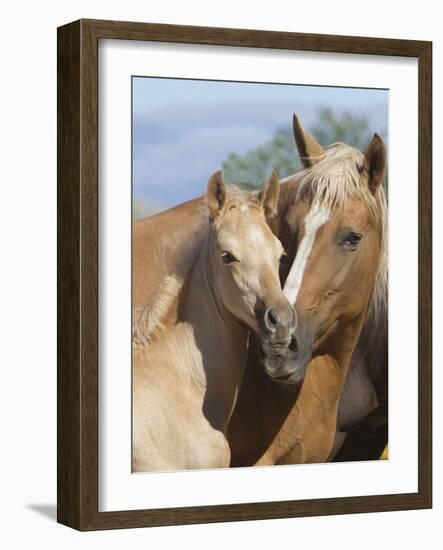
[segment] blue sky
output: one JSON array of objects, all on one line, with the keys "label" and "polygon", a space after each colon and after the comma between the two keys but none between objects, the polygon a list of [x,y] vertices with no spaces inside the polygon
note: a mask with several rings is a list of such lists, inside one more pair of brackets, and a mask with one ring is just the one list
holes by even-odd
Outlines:
[{"label": "blue sky", "polygon": [[332,107],[336,112],[348,111],[368,118],[371,130],[381,132],[388,128],[388,91],[382,90],[301,86],[291,85],[169,79],[140,77],[133,77],[133,186],[134,200],[144,203],[147,209],[152,212],[168,208],[202,194],[205,190],[209,176],[217,169],[231,152],[243,153],[271,139],[276,129],[292,126],[292,113],[296,112],[307,129],[314,122],[320,107]]}]

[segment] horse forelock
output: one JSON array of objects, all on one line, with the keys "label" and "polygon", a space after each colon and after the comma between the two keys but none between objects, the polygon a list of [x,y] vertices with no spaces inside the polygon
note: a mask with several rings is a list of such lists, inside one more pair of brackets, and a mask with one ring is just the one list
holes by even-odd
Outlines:
[{"label": "horse forelock", "polygon": [[316,163],[311,167],[304,170],[301,175],[301,181],[298,191],[298,197],[308,197],[311,203],[322,209],[329,211],[342,207],[348,198],[359,198],[364,199],[373,214],[376,208],[376,201],[362,175],[362,170],[364,155],[359,151],[340,142],[329,146],[321,161]]},{"label": "horse forelock", "polygon": [[221,221],[223,218],[230,210],[237,209],[243,212],[250,211],[255,211],[259,212],[261,209],[261,204],[259,196],[259,191],[252,191],[240,188],[240,187],[234,184],[226,184],[226,196],[224,204],[216,223]]}]

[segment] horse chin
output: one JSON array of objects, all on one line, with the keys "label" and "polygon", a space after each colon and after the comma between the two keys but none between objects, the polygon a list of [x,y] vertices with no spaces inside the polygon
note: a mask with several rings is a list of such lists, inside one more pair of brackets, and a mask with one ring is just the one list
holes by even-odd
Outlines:
[{"label": "horse chin", "polygon": [[288,385],[295,385],[300,383],[303,379],[305,375],[307,367],[311,358],[312,348],[300,349],[291,349],[291,344],[283,349],[281,347],[277,347],[263,343],[262,349],[263,351],[263,363],[265,371],[273,381]]}]

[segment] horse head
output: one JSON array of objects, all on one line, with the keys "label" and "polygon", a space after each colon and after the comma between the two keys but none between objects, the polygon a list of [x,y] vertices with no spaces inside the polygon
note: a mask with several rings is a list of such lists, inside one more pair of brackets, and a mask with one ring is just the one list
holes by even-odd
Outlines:
[{"label": "horse head", "polygon": [[284,286],[284,294],[295,308],[297,315],[297,325],[292,342],[284,354],[265,363],[265,369],[272,378],[288,383],[296,383],[302,380],[312,355],[329,353],[334,346],[346,351],[347,339],[352,340],[359,331],[370,306],[377,307],[377,301],[384,295],[387,282],[387,211],[385,194],[381,184],[385,173],[386,152],[383,140],[375,133],[365,153],[338,142],[324,150],[303,128],[294,115],[294,135],[305,169],[299,177],[295,198],[284,213],[292,235],[293,250],[286,250],[292,259]]},{"label": "horse head", "polygon": [[220,170],[209,179],[206,200],[209,212],[211,229],[210,234],[211,249],[210,260],[210,271],[213,279],[212,284],[218,301],[239,321],[253,330],[273,349],[288,346],[295,326],[295,311],[283,294],[279,278],[279,263],[284,251],[280,242],[270,229],[268,222],[275,215],[279,193],[279,182],[275,172],[258,193],[245,191],[235,186],[225,184]]}]

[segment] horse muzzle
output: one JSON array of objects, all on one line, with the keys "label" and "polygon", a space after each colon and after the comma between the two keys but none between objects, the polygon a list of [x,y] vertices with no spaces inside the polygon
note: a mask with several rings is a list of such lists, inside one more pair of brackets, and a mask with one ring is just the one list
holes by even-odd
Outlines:
[{"label": "horse muzzle", "polygon": [[274,381],[286,384],[297,384],[303,380],[312,354],[312,346],[308,345],[300,348],[296,339],[295,334],[287,345],[276,345],[265,341],[262,343],[263,363],[265,371]]}]

